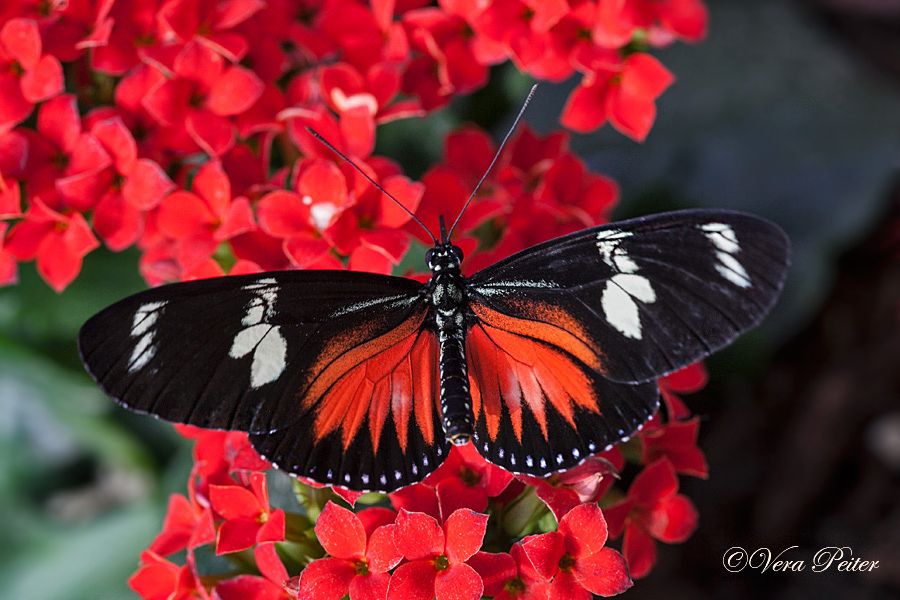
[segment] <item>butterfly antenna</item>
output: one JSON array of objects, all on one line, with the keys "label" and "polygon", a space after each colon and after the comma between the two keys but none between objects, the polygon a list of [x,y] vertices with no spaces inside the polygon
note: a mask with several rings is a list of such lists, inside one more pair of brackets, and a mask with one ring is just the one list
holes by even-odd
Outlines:
[{"label": "butterfly antenna", "polygon": [[448,241],[465,210],[471,202],[491,171],[499,157],[509,138],[518,125],[538,86],[536,83],[531,89],[512,125],[500,145],[491,163],[469,197],[450,229],[447,239]]},{"label": "butterfly antenna", "polygon": [[314,130],[310,127],[306,126],[307,131],[361,174],[376,188],[386,196],[393,201],[417,223],[424,229],[435,245],[438,245],[438,241],[426,226],[409,210],[375,181],[357,165]]}]

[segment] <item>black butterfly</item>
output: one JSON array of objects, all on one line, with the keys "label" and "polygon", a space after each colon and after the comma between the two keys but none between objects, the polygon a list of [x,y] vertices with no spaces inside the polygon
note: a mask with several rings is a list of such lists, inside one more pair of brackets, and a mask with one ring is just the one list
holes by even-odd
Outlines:
[{"label": "black butterfly", "polygon": [[778,297],[788,266],[789,243],[781,229],[762,219],[738,212],[698,210],[662,214],[584,230],[537,245],[464,278],[459,269],[463,254],[445,235],[426,256],[433,277],[425,284],[403,278],[345,271],[292,271],[219,278],[162,286],[124,299],[91,318],[80,331],[79,348],[86,367],[103,389],[125,407],[178,423],[248,432],[251,444],[280,470],[349,489],[390,491],[421,480],[443,462],[451,444],[471,441],[487,460],[510,471],[540,476],[569,468],[634,434],[657,411],[657,378],[707,356],[759,322]]}]

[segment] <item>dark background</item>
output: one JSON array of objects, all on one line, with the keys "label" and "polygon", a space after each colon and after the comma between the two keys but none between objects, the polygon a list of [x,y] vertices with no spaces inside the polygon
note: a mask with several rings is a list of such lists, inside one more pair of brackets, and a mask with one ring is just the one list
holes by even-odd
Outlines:
[{"label": "dark background", "polygon": [[[775,220],[790,234],[795,262],[783,299],[763,326],[708,361],[712,379],[706,390],[685,399],[703,421],[700,443],[710,462],[710,480],[682,479],[682,491],[698,505],[701,526],[687,543],[674,547],[659,546],[659,564],[625,598],[708,599],[900,598],[900,177],[900,9],[892,0],[708,0],[712,19],[709,39],[696,46],[677,44],[659,55],[678,80],[660,99],[658,121],[645,144],[635,143],[609,128],[573,139],[573,145],[592,167],[615,178],[623,188],[619,218],[677,208],[714,206],[747,210]],[[191,453],[166,425],[119,410],[94,387],[79,365],[74,343],[77,329],[92,312],[144,286],[136,270],[136,252],[89,254],[81,277],[59,297],[35,275],[33,265],[22,266],[21,284],[0,292],[0,597],[39,600],[115,599],[132,597],[123,583],[136,567],[139,553],[159,530],[167,495],[184,489]],[[413,177],[439,158],[442,135],[463,120],[475,120],[500,136],[531,83],[508,67],[496,70],[491,87],[426,120],[391,124],[379,131],[379,152],[396,157]],[[770,550],[807,563],[803,573],[726,572],[722,556],[732,546]],[[811,572],[812,555],[825,546],[847,546],[855,557],[880,562],[872,573]],[[539,132],[555,128],[571,84],[541,86],[527,118]]]}]

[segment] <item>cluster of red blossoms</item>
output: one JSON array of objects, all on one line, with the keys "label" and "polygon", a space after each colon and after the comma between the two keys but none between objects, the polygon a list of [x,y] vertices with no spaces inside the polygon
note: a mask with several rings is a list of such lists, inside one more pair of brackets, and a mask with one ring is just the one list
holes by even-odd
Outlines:
[{"label": "cluster of red blossoms", "polygon": [[[686,419],[686,409],[677,394],[694,391],[705,384],[705,370],[698,364],[660,380],[670,422],[662,423],[657,415],[624,449],[616,448],[590,458],[572,470],[543,479],[512,474],[486,462],[471,445],[453,448],[446,461],[422,482],[388,494],[364,494],[295,480],[294,491],[304,511],[290,512],[270,506],[264,470],[271,468],[250,446],[246,434],[177,426],[184,436],[195,439],[194,466],[186,496],[172,495],[162,531],[141,556],[141,566],[128,583],[144,600],[339,600],[348,596],[350,600],[477,600],[485,596],[500,600],[590,600],[594,595],[609,596],[621,593],[650,571],[656,560],[656,542],[677,543],[685,541],[697,527],[697,512],[688,497],[678,493],[678,474],[707,477],[706,461],[696,445],[698,419]],[[235,558],[234,572],[209,573],[203,551]],[[617,486],[618,473],[637,471],[627,488]],[[624,535],[621,553],[607,546],[606,541]],[[166,557],[186,551],[184,564],[177,564]],[[632,455],[638,469],[626,468],[626,455]]]},{"label": "cluster of red blossoms", "polygon": [[[707,16],[701,0],[437,0],[222,0],[4,0],[0,6],[0,285],[16,283],[19,263],[33,260],[48,285],[60,292],[78,276],[84,256],[102,244],[116,252],[135,245],[141,251],[140,271],[149,284],[269,270],[327,268],[394,273],[416,237],[428,242],[408,214],[306,131],[311,126],[430,228],[438,230],[438,216],[455,217],[497,150],[485,131],[469,126],[447,136],[443,161],[414,182],[391,159],[373,154],[378,124],[424,115],[488,84],[489,67],[509,60],[535,79],[555,82],[581,75],[559,119],[566,128],[586,133],[608,123],[632,139],[643,140],[654,122],[656,100],[674,78],[649,52],[677,40],[698,41],[705,35]],[[354,512],[331,501],[338,496],[297,483],[303,513],[271,508],[262,471],[271,468],[254,453],[243,434],[181,430],[196,439],[196,466],[185,497],[173,496],[163,531],[143,556],[130,585],[146,600],[173,599],[366,598],[582,598],[619,593],[655,563],[655,541],[682,542],[696,526],[696,511],[678,490],[678,475],[706,476],[705,460],[696,446],[697,424],[675,394],[703,387],[705,375],[700,365],[661,380],[668,418],[656,417],[632,442],[545,481],[508,474],[459,449],[425,482],[383,497],[341,495]],[[454,241],[465,250],[467,273],[538,242],[605,221],[619,196],[614,181],[593,173],[568,149],[568,133],[556,132],[540,137],[523,127],[506,147],[455,231]],[[207,571],[209,549],[235,559],[233,573]],[[621,555],[605,546],[607,535],[624,538]],[[170,563],[169,555],[187,551],[183,564]],[[619,471],[631,485],[615,483]]]}]

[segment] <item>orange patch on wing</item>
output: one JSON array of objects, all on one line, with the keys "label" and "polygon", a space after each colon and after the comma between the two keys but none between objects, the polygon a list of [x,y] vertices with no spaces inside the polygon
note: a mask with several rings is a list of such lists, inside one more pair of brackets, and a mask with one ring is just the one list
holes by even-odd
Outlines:
[{"label": "orange patch on wing", "polygon": [[522,425],[522,402],[526,404],[540,427],[545,440],[548,436],[546,411],[548,403],[575,429],[574,405],[595,412],[600,411],[590,378],[584,373],[584,368],[564,352],[541,341],[482,323],[469,331],[467,338],[467,351],[474,412],[477,420],[483,410],[489,437],[495,440],[502,418],[501,405],[506,406],[516,439],[521,443]]},{"label": "orange patch on wing", "polygon": [[[317,441],[335,431],[340,430],[344,450],[348,447],[363,426],[367,424],[374,451],[376,453],[388,415],[392,415],[401,449],[406,452],[410,417],[415,415],[416,423],[427,443],[431,444],[434,438],[433,409],[437,387],[437,347],[432,333],[411,327],[410,323],[421,325],[422,319],[411,319],[392,331],[351,350],[349,358],[340,357],[327,367],[314,382],[306,396],[308,403],[310,395],[331,382],[315,403],[314,437]],[[336,373],[338,366],[348,367],[344,372]],[[398,331],[407,334],[399,337]]]},{"label": "orange patch on wing", "polygon": [[512,333],[536,339],[564,350],[592,369],[601,373],[605,372],[601,350],[585,340],[593,339],[584,330],[579,321],[561,307],[534,301],[518,300],[515,308],[524,314],[532,315],[529,319],[515,317],[501,313],[476,302],[471,303],[471,307],[476,316],[486,325]]}]

